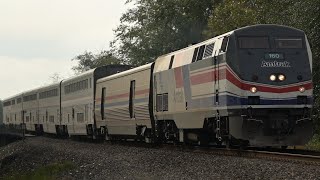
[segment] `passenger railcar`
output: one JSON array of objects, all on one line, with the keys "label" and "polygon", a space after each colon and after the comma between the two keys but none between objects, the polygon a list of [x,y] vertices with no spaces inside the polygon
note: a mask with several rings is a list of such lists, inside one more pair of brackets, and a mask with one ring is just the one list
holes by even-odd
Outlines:
[{"label": "passenger railcar", "polygon": [[55,134],[59,134],[61,130],[59,129],[60,123],[60,83],[56,83],[48,86],[43,87],[38,90],[39,94],[38,105],[39,103],[39,120],[40,126],[39,133]]},{"label": "passenger railcar", "polygon": [[103,78],[97,81],[96,98],[96,111],[95,111],[97,122],[97,128],[100,128],[100,135],[106,134],[108,139],[113,137],[130,138],[137,138],[141,137],[147,139],[145,140],[150,141],[152,127],[150,119],[150,111],[149,107],[150,81],[151,70],[152,64],[149,64],[139,67],[123,72]]},{"label": "passenger railcar", "polygon": [[27,92],[23,93],[23,99],[22,97],[23,103],[23,111],[22,109],[23,117],[23,123],[25,124],[26,130],[26,131],[35,132],[40,132],[42,128],[42,125],[40,124],[39,117],[39,113],[38,94],[38,89],[34,89]]},{"label": "passenger railcar", "polygon": [[22,122],[22,95],[20,94],[13,97],[6,99],[3,100],[3,123],[11,127],[15,127],[20,126],[20,125]]},{"label": "passenger railcar", "polygon": [[61,125],[64,130],[63,134],[67,134],[67,132],[70,136],[77,135],[85,135],[94,136],[96,127],[95,120],[94,111],[95,101],[96,83],[98,79],[126,70],[130,69],[132,66],[118,65],[110,65],[108,66],[104,66],[93,69],[79,75],[62,81],[61,84],[61,108],[62,116]]}]

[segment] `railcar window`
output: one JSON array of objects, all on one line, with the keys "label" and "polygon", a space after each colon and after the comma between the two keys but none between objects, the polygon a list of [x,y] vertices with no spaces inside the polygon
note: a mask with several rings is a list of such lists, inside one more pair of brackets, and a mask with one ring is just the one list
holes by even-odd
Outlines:
[{"label": "railcar window", "polygon": [[4,102],[3,106],[4,104],[4,107],[9,106],[11,105],[11,101],[6,101],[8,102]]},{"label": "railcar window", "polygon": [[32,101],[37,99],[37,94],[31,94],[33,95],[24,96],[23,99],[24,102]]},{"label": "railcar window", "polygon": [[213,43],[206,45],[205,52],[203,58],[205,58],[211,56],[212,56],[213,51],[214,47],[214,43]]},{"label": "railcar window", "polygon": [[302,39],[300,38],[294,38],[290,39],[275,39],[276,48],[286,48],[291,49],[302,48]]},{"label": "railcar window", "polygon": [[58,96],[58,89],[54,89],[52,90],[46,91],[39,93],[39,99],[44,99],[52,97]]},{"label": "railcar window", "polygon": [[84,113],[77,113],[77,122],[84,122]]},{"label": "railcar window", "polygon": [[15,100],[12,100],[12,105],[15,105]]},{"label": "railcar window", "polygon": [[65,90],[65,94],[67,94],[75,92],[82,90],[88,89],[88,79],[80,81],[79,81],[68,85],[64,87]]},{"label": "railcar window", "polygon": [[22,101],[22,99],[20,98],[17,99],[17,104],[20,104]]},{"label": "railcar window", "polygon": [[52,123],[54,123],[54,116],[50,116],[49,118],[49,122]]},{"label": "railcar window", "polygon": [[104,109],[105,101],[106,92],[106,88],[104,88],[106,87],[102,88],[101,101],[101,115],[103,121],[105,118],[105,113]]},{"label": "railcar window", "polygon": [[134,102],[133,102],[135,98],[135,80],[132,80],[130,83],[130,91],[129,104],[129,108],[130,118],[135,118],[134,106]]},{"label": "railcar window", "polygon": [[269,38],[267,37],[240,37],[238,38],[239,48],[244,49],[265,49],[270,47],[269,42]]}]

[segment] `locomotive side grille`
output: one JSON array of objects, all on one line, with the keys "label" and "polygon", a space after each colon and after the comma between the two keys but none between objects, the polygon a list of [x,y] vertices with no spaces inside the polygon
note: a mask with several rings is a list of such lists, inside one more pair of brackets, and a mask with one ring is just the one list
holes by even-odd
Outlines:
[{"label": "locomotive side grille", "polygon": [[205,58],[211,56],[213,52],[214,44],[214,43],[207,45],[205,49],[204,57],[202,58]]}]

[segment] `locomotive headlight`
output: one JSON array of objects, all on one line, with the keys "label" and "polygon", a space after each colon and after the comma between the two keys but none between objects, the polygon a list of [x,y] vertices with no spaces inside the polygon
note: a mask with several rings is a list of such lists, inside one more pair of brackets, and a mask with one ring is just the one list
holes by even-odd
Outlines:
[{"label": "locomotive headlight", "polygon": [[271,76],[270,74],[270,79],[271,81],[275,81],[276,79],[276,75],[272,74]]},{"label": "locomotive headlight", "polygon": [[256,93],[257,92],[257,88],[253,86],[253,87],[250,88],[251,93]]},{"label": "locomotive headlight", "polygon": [[299,90],[301,93],[305,92],[305,89],[302,85],[300,88],[299,86]]},{"label": "locomotive headlight", "polygon": [[285,75],[281,74],[278,76],[278,78],[280,81],[284,81],[286,79]]}]

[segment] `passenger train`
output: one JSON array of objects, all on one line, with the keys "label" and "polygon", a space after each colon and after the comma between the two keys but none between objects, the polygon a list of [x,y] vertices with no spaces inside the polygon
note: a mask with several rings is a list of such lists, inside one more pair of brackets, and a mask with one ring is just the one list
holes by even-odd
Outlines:
[{"label": "passenger train", "polygon": [[13,127],[24,127],[28,131],[35,132],[39,134],[46,133],[62,136],[76,136],[80,135],[109,140],[126,139],[144,140],[148,143],[161,143],[165,142],[182,143],[193,143],[202,145],[215,144],[255,146],[280,146],[303,145],[311,138],[313,128],[311,118],[311,110],[313,102],[312,65],[312,55],[306,35],[303,31],[289,27],[277,25],[254,25],[237,29],[205,41],[159,57],[154,62],[135,68],[129,66],[113,65],[96,68],[78,76],[64,80],[59,83],[26,92],[4,100],[4,120],[6,125]]}]

